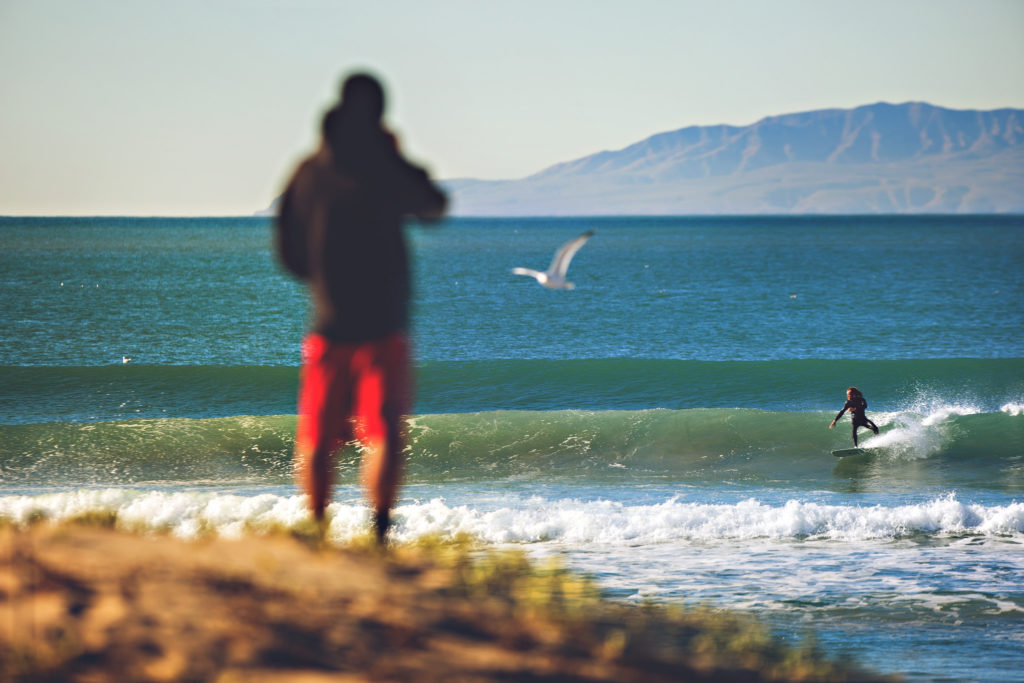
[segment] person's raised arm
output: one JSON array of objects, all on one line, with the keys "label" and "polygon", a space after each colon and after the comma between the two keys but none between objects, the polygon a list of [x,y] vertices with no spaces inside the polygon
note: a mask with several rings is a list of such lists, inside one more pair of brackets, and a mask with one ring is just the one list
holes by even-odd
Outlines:
[{"label": "person's raised arm", "polygon": [[384,187],[402,215],[409,216],[425,222],[437,221],[443,218],[448,207],[448,198],[444,192],[430,177],[426,170],[408,161],[402,153],[396,137],[389,129],[381,128],[386,149],[377,168],[379,186]]},{"label": "person's raised arm", "polygon": [[420,168],[407,163],[402,175],[400,198],[404,215],[411,215],[419,220],[431,222],[440,220],[444,216],[448,206],[448,197],[439,186],[432,181],[426,171]]}]

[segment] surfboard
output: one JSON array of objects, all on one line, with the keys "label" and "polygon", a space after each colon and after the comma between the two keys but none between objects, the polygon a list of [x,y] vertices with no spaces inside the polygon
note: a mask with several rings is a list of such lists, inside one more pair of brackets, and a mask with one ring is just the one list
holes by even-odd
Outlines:
[{"label": "surfboard", "polygon": [[842,457],[854,455],[860,455],[869,453],[867,450],[860,448],[849,448],[845,449],[842,449],[831,451],[831,455],[838,457]]}]

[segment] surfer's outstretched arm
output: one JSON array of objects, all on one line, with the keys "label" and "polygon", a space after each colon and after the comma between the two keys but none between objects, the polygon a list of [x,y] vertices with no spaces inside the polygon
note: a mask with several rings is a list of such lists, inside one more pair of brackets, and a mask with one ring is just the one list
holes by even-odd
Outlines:
[{"label": "surfer's outstretched arm", "polygon": [[848,406],[844,404],[844,407],[839,412],[832,422],[829,427],[831,430],[835,426],[837,422],[842,416],[846,411]]}]

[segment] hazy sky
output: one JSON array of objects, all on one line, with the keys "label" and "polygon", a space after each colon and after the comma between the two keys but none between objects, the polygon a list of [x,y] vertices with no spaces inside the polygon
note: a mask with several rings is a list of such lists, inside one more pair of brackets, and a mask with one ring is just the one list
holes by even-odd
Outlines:
[{"label": "hazy sky", "polygon": [[1017,0],[697,1],[603,0],[373,0],[0,0],[0,215],[247,215],[269,204],[297,160],[315,144],[318,118],[335,97],[341,75],[355,68],[371,68],[384,79],[391,100],[388,117],[408,153],[441,177],[518,178],[554,164],[606,149],[617,149],[656,133],[691,125],[752,123],[765,116],[812,109],[917,100],[960,109],[1024,108],[1024,2]]}]

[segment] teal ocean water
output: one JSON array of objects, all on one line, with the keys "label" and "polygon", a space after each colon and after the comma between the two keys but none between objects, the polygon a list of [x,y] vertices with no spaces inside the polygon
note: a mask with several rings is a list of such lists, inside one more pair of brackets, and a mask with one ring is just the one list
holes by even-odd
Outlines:
[{"label": "teal ocean water", "polygon": [[[592,574],[617,600],[704,603],[756,612],[787,639],[813,633],[826,650],[917,681],[1020,681],[1024,637],[1024,217],[850,217],[461,219],[409,231],[415,262],[414,340],[417,352],[417,402],[409,421],[408,476],[395,517],[398,538],[464,532],[537,555],[561,554],[571,566]],[[304,290],[274,263],[269,219],[0,218],[0,518],[22,524],[40,514],[59,519],[94,510],[114,510],[126,528],[168,530],[185,537],[211,529],[228,536],[299,522],[307,513],[290,477],[300,341],[309,313]],[[341,454],[331,533],[339,542],[366,529],[370,517],[357,485],[358,451],[352,447]],[[569,269],[574,291],[549,291],[509,272],[513,266],[545,268],[557,246],[587,229],[597,230]],[[867,454],[837,460],[829,451],[850,446],[849,421],[827,429],[851,383],[863,390],[881,434],[861,433]]]}]

